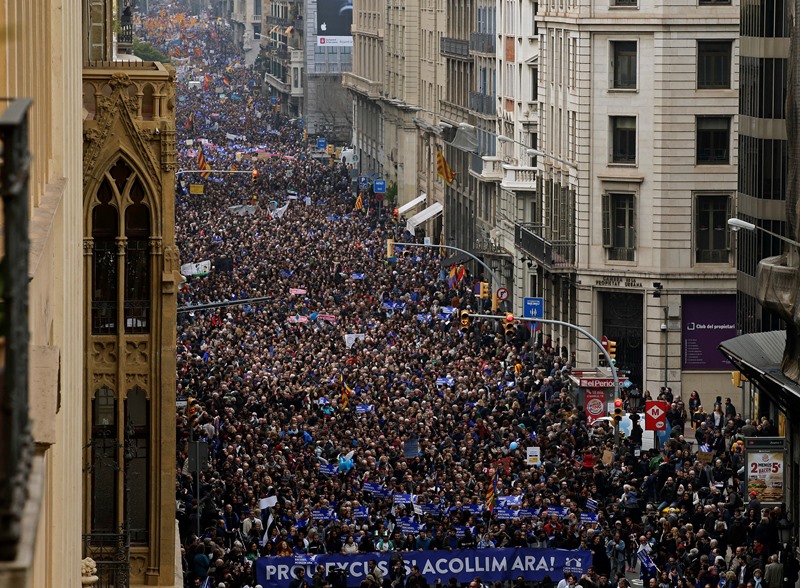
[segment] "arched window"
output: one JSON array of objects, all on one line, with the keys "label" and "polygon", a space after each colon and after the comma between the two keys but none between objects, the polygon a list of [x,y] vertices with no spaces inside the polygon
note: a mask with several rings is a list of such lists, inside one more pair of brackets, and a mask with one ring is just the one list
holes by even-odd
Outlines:
[{"label": "arched window", "polygon": [[117,312],[117,252],[116,239],[118,235],[118,220],[117,209],[110,203],[114,192],[108,181],[104,179],[97,194],[99,202],[92,211],[92,229],[93,247],[92,270],[92,334],[112,334],[116,332]]},{"label": "arched window", "polygon": [[150,224],[148,207],[142,203],[144,196],[144,191],[138,179],[131,188],[130,195],[132,202],[125,210],[125,236],[127,236],[125,274],[125,333],[145,333],[149,331],[150,288],[150,271],[149,248]]},{"label": "arched window", "polygon": [[116,507],[117,485],[119,467],[117,459],[118,445],[116,409],[116,400],[113,391],[106,387],[97,390],[92,404],[92,436],[91,440],[92,458],[92,519],[91,524],[93,533],[119,533]]},{"label": "arched window", "polygon": [[149,409],[145,391],[136,387],[129,391],[125,405],[126,415],[125,454],[128,497],[126,501],[128,511],[128,519],[130,526],[130,538],[132,543],[147,544],[149,527],[149,479],[148,475],[149,465]]},{"label": "arched window", "polygon": [[141,101],[141,110],[142,120],[149,121],[153,120],[154,108],[154,91],[153,86],[149,84],[145,84]]}]

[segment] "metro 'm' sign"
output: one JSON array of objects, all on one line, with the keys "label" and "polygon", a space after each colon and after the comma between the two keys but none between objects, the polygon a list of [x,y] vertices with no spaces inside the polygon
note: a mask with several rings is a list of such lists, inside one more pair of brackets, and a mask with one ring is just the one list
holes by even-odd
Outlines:
[{"label": "metro 'm' sign", "polygon": [[665,401],[646,401],[645,418],[645,429],[653,431],[663,431],[666,427],[666,412],[668,408],[668,403]]}]

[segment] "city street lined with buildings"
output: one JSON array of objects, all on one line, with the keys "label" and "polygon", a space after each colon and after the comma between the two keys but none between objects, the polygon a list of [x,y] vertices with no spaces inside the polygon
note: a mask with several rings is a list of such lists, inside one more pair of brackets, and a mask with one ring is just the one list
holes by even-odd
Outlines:
[{"label": "city street lined with buildings", "polygon": [[[729,400],[705,414],[695,397],[686,402],[662,388],[669,426],[662,449],[642,449],[644,422],[633,421],[619,448],[607,421],[590,412],[573,348],[544,331],[511,322],[508,329],[486,320],[460,322],[461,312],[488,308],[490,301],[477,296],[484,277],[444,258],[438,248],[386,247],[387,239],[423,240],[372,198],[353,194],[349,169],[310,157],[316,146],[300,128],[254,90],[255,75],[215,27],[183,17],[170,20],[188,23],[184,52],[198,58],[178,67],[178,161],[181,169],[206,169],[207,173],[181,174],[176,203],[176,235],[185,281],[179,295],[177,395],[182,407],[178,415],[177,494],[186,586],[293,586],[420,586],[437,581],[462,586],[516,580],[516,585],[580,584],[585,588],[624,588],[629,579],[665,588],[726,586],[732,588],[788,588],[796,581],[796,565],[779,532],[788,516],[781,506],[764,508],[745,480],[743,428],[752,436],[774,437],[777,427],[766,419],[750,424]],[[207,442],[209,457],[196,480],[189,455],[194,441]],[[768,584],[760,578],[773,555],[785,562],[781,579]],[[626,409],[635,410],[633,398],[649,398],[636,381],[622,394]],[[192,306],[257,298],[262,301],[192,311]],[[330,566],[343,566],[348,577],[339,579]],[[231,175],[213,170],[257,171]],[[304,567],[307,579],[291,580]]]}]

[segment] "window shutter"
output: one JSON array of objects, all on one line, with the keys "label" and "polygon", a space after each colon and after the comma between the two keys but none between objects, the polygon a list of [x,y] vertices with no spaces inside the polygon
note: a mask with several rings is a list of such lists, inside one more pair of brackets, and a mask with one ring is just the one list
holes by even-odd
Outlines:
[{"label": "window shutter", "polygon": [[603,247],[609,248],[612,247],[611,228],[611,196],[607,193],[602,193],[602,235]]},{"label": "window shutter", "polygon": [[[636,197],[632,195],[630,198],[631,202],[631,233],[632,237],[631,248],[635,250],[637,249],[638,241],[637,229],[638,225],[638,219],[636,207]],[[631,262],[633,259],[631,257]]]},{"label": "window shutter", "polygon": [[[732,218],[732,199],[729,195],[726,199],[726,213],[725,218],[728,219]],[[731,239],[731,230],[729,226],[726,226],[725,243],[725,247],[729,252],[731,248],[730,237]]]}]

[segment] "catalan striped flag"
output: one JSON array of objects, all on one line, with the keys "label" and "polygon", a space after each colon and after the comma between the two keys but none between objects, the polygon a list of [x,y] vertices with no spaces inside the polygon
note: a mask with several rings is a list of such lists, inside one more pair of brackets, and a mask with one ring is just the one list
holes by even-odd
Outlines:
[{"label": "catalan striped flag", "polygon": [[496,470],[491,483],[487,488],[485,499],[485,509],[492,513],[497,500],[498,473]]},{"label": "catalan striped flag", "polygon": [[447,282],[450,289],[455,288],[457,281],[457,268],[454,263],[450,268]]},{"label": "catalan striped flag", "polygon": [[193,129],[194,116],[194,112],[191,112],[189,116],[185,125],[185,130]]},{"label": "catalan striped flag", "polygon": [[341,375],[341,382],[343,387],[341,395],[341,408],[344,409],[349,405],[349,399],[355,392],[353,388],[349,386]]},{"label": "catalan striped flag", "polygon": [[363,195],[362,193],[359,193],[357,198],[355,202],[355,210],[358,211],[362,210],[364,208]]},{"label": "catalan striped flag", "polygon": [[437,149],[437,172],[438,176],[442,178],[448,184],[452,183],[455,178],[455,174],[447,162],[443,154],[441,149]]},{"label": "catalan striped flag", "polygon": [[203,85],[204,91],[208,91],[209,89],[210,82],[212,81],[210,74],[206,73],[204,76],[204,81]]},{"label": "catalan striped flag", "polygon": [[229,86],[230,86],[230,81],[227,77],[223,77],[223,79],[222,80],[224,85]]},{"label": "catalan striped flag", "polygon": [[197,162],[199,170],[210,170],[208,171],[204,171],[200,174],[203,179],[207,179],[211,175],[210,172],[211,168],[209,164],[206,160],[204,156],[202,145],[198,149],[198,158]]}]

